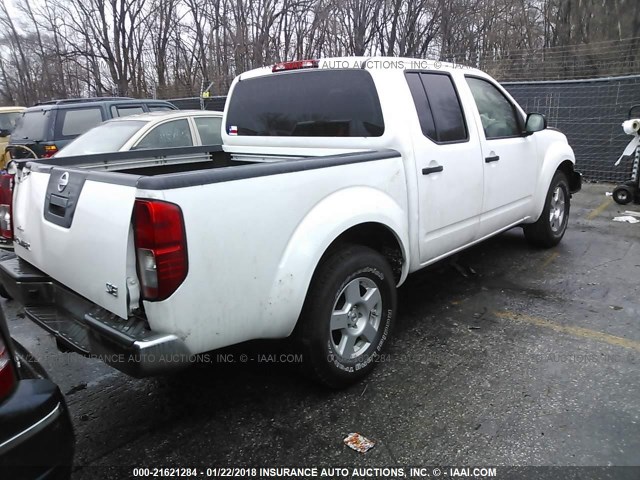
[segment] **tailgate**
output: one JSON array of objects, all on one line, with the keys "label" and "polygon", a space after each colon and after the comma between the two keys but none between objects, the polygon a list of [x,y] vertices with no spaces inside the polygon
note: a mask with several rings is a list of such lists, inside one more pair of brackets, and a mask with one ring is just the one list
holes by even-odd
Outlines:
[{"label": "tailgate", "polygon": [[[111,173],[99,173],[59,167],[37,166],[32,164],[33,172],[27,167],[16,176],[13,212],[15,244],[15,251],[20,257],[72,290],[100,306],[123,318],[127,318],[129,312],[127,283],[128,279],[137,286],[134,261],[129,262],[127,257],[129,242],[133,242],[130,230],[131,219],[136,190],[136,176]],[[139,298],[137,293],[130,298]]]}]

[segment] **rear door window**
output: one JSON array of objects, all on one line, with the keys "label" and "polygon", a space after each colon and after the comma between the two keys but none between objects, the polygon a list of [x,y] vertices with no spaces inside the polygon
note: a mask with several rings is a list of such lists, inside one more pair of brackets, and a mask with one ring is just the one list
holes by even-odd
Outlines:
[{"label": "rear door window", "polygon": [[368,71],[362,70],[343,70],[325,69],[277,73],[243,80],[237,83],[231,96],[227,116],[226,131],[231,135],[263,136],[342,137],[375,137],[384,134],[384,122],[376,87]]},{"label": "rear door window", "polygon": [[190,127],[187,119],[181,119],[170,121],[157,126],[144,136],[137,145],[133,147],[133,150],[144,149],[151,149],[177,147],[193,146],[193,141]]},{"label": "rear door window", "polygon": [[85,132],[91,128],[103,122],[102,111],[100,108],[92,107],[93,108],[71,109],[61,109],[58,111],[56,125],[56,137],[75,137]]},{"label": "rear door window", "polygon": [[123,117],[131,115],[139,114],[144,113],[144,111],[141,105],[124,105],[120,106],[112,106],[111,109],[113,117]]},{"label": "rear door window", "polygon": [[195,117],[195,123],[199,133],[202,145],[218,145],[222,143],[221,134],[221,117]]},{"label": "rear door window", "polygon": [[462,107],[453,83],[452,79],[449,75],[440,73],[408,72],[406,75],[408,84],[412,94],[422,129],[424,135],[436,142],[441,143],[461,142],[468,140],[468,134]]}]

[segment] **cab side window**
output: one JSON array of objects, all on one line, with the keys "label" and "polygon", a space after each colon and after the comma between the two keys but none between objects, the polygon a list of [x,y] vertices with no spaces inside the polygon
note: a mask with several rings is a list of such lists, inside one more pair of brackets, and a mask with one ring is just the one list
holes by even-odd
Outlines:
[{"label": "cab side window", "polygon": [[406,77],[418,115],[423,134],[435,142],[442,143],[464,142],[469,138],[461,105],[450,75],[440,73],[408,72]]},{"label": "cab side window", "polygon": [[467,77],[467,81],[473,96],[480,115],[486,139],[494,139],[518,136],[522,135],[522,128],[521,123],[518,118],[518,114],[513,104],[492,84],[486,80],[474,77]]},{"label": "cab side window", "polygon": [[111,109],[112,115],[114,118],[118,117],[122,117],[144,113],[142,106],[138,105],[121,105],[117,106],[112,106]]},{"label": "cab side window", "polygon": [[217,117],[195,117],[195,123],[199,133],[202,145],[219,145],[222,143],[221,134],[221,118]]},{"label": "cab side window", "polygon": [[101,108],[94,108],[68,109],[61,109],[58,113],[56,121],[56,136],[69,137],[75,137],[85,132],[91,128],[99,124],[103,121]]}]

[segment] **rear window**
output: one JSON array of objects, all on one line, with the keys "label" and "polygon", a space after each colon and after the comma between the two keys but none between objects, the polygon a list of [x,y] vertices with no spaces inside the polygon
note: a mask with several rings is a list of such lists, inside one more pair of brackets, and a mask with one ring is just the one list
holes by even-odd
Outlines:
[{"label": "rear window", "polygon": [[139,120],[122,120],[109,122],[96,126],[74,140],[61,150],[56,156],[57,157],[82,155],[115,152],[119,150],[130,138],[144,126],[147,122]]},{"label": "rear window", "polygon": [[82,109],[62,109],[58,111],[56,126],[56,137],[70,137],[77,136],[83,133],[102,122],[102,113],[100,108],[84,108]]},{"label": "rear window", "polygon": [[276,74],[239,81],[236,85],[231,97],[227,116],[226,131],[231,135],[327,137],[370,137],[381,136],[384,132],[384,121],[376,89],[370,74],[362,70],[315,70]]},{"label": "rear window", "polygon": [[52,114],[50,110],[35,110],[37,111],[24,112],[17,120],[15,128],[12,134],[12,140],[22,140],[45,141],[50,140],[47,135],[48,131],[49,119]]}]

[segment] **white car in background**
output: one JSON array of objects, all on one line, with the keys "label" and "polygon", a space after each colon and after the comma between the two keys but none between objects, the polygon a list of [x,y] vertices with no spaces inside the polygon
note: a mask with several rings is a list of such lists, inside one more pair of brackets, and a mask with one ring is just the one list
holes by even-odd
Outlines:
[{"label": "white car in background", "polygon": [[128,116],[109,120],[89,130],[67,145],[54,156],[62,157],[97,154],[137,150],[214,145],[221,145],[221,130],[222,112],[194,110],[179,110],[152,112]]}]

